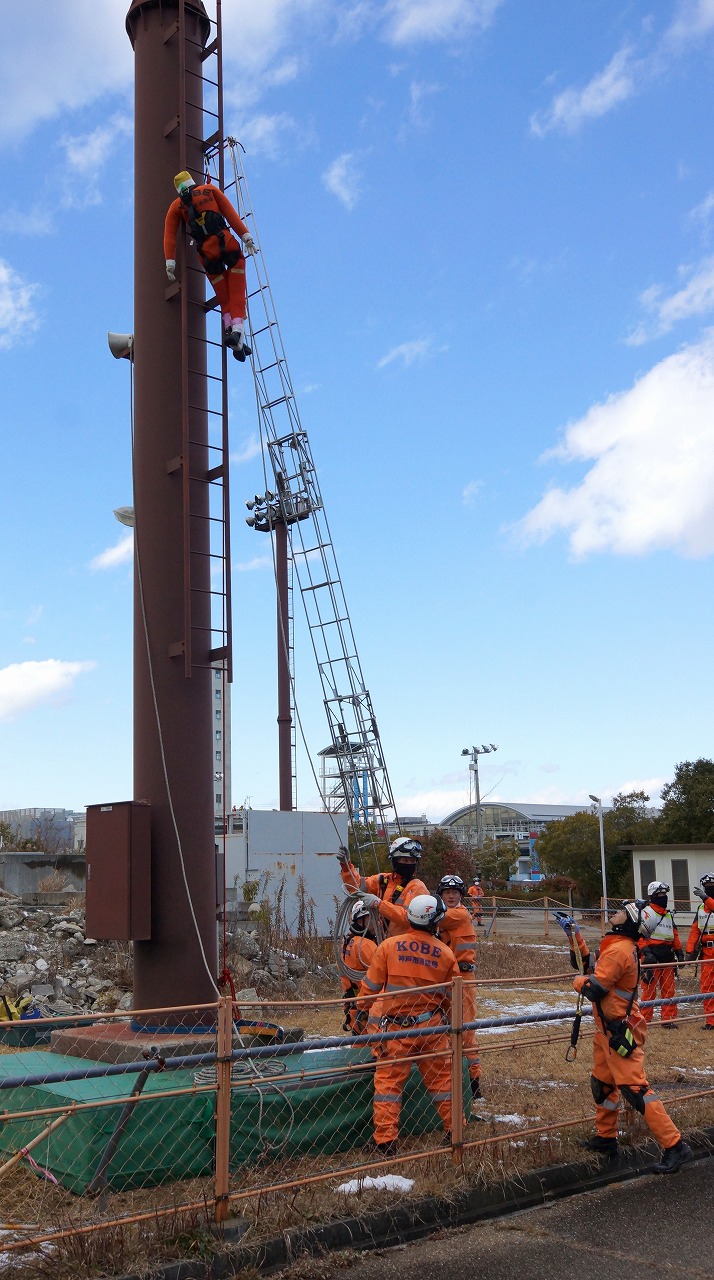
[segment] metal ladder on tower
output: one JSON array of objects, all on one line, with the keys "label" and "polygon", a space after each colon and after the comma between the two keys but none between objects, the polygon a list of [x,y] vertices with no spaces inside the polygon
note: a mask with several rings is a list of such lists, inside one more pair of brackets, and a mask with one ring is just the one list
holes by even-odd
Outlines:
[{"label": "metal ladder on tower", "polygon": [[[261,251],[254,259],[258,284],[249,292],[252,357],[261,430],[267,445],[281,518],[287,527],[292,568],[301,595],[320,679],[335,763],[339,777],[339,794],[328,807],[347,813],[359,837],[374,845],[377,834],[385,832],[392,813],[398,825],[396,808],[371,699],[363,675],[308,436],[302,426],[263,256]],[[233,168],[233,181],[228,183],[229,194],[256,242],[260,244],[238,142],[230,137],[225,140]],[[292,607],[290,634],[285,640],[292,650]]]},{"label": "metal ladder on tower", "polygon": [[[181,469],[183,490],[184,606],[183,639],[175,648],[182,651],[185,677],[190,678],[195,668],[209,666],[220,673],[212,684],[216,706],[220,689],[219,715],[214,723],[214,815],[226,831],[230,768],[226,686],[233,681],[227,356],[216,298],[205,299],[205,275],[194,254],[187,253],[185,243],[178,254],[177,282],[167,290],[167,298],[175,290],[181,314],[183,396],[182,453],[171,465]],[[223,137],[223,94],[221,0],[202,6],[202,19],[208,22],[208,36],[205,42],[199,25],[197,39],[195,20],[196,5],[187,0],[178,0],[175,19],[167,22],[166,38],[179,41],[179,101],[190,103],[201,122],[199,133],[192,132],[181,112],[165,124],[165,134],[179,130],[180,168],[186,168],[187,144],[199,145],[204,158],[212,155]],[[189,369],[188,340],[191,307],[198,307],[206,314],[206,334],[204,347],[206,398],[201,410],[206,413],[207,437],[205,465],[190,469],[182,463],[192,452],[189,417],[189,389],[194,369]],[[210,612],[208,637],[204,621],[197,625],[196,615],[205,613],[199,598],[206,590],[196,585],[191,562],[198,555],[208,555]],[[198,45],[202,75],[187,71],[187,50],[190,44]],[[198,512],[191,492],[204,485],[208,488],[207,500]],[[192,271],[201,277],[201,286],[195,292],[185,287]],[[198,527],[208,521],[207,551],[196,550],[207,542]],[[224,182],[223,153],[221,149],[218,176],[219,186]]]},{"label": "metal ladder on tower", "polygon": [[[194,588],[191,572],[191,557],[196,554],[192,532],[193,521],[205,518],[192,511],[190,495],[192,483],[207,484],[209,491],[208,513],[211,579],[211,611],[210,638],[200,637],[197,647],[206,653],[212,666],[223,664],[227,681],[232,682],[232,618],[230,561],[228,408],[226,354],[220,327],[210,337],[208,328],[205,343],[207,398],[205,409],[208,429],[207,470],[192,475],[181,461],[190,455],[189,420],[189,381],[193,370],[189,369],[188,351],[189,307],[199,305],[207,315],[215,310],[216,298],[197,304],[191,301],[185,284],[190,272],[205,274],[193,255],[179,253],[178,278],[173,290],[178,294],[181,311],[183,397],[182,456],[174,462],[181,466],[184,497],[184,627],[183,650],[186,677],[198,664],[194,654]],[[200,143],[204,156],[210,154],[223,134],[223,110],[221,0],[216,0],[214,17],[202,12],[210,27],[210,36],[201,47],[200,60],[206,69],[201,77],[186,73],[186,43],[195,40],[185,14],[197,7],[188,0],[179,0],[175,22],[165,36],[179,41],[179,101],[189,100],[202,112],[203,136],[190,135],[180,113],[166,124],[165,133],[178,129],[181,163],[185,169],[187,138]],[[222,162],[218,181],[223,179]]]}]

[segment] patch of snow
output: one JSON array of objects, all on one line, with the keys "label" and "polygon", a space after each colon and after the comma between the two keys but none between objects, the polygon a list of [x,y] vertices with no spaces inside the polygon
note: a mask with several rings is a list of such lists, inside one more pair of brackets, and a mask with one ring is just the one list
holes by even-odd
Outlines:
[{"label": "patch of snow", "polygon": [[411,1190],[414,1185],[414,1181],[397,1175],[386,1175],[375,1177],[367,1176],[347,1182],[334,1189],[339,1192],[346,1194],[354,1194],[366,1189],[389,1190],[405,1192]]}]

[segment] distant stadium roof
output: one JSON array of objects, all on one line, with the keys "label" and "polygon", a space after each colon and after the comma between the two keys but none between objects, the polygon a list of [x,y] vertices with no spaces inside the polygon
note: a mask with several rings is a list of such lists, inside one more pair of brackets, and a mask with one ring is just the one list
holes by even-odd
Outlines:
[{"label": "distant stadium roof", "polygon": [[[499,819],[507,818],[538,822],[561,819],[583,811],[588,811],[593,807],[590,802],[574,805],[536,804],[492,801],[481,804],[481,811],[487,822],[495,810],[499,811]],[[459,825],[470,818],[475,822],[476,816],[476,804],[461,807],[444,818],[440,825],[444,827]]]}]

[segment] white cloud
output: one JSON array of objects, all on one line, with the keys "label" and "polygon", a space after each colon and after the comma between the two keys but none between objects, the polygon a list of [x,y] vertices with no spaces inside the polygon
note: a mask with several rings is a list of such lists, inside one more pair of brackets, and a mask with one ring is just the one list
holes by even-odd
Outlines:
[{"label": "white cloud", "polygon": [[352,210],[356,204],[360,194],[361,178],[355,152],[344,152],[334,160],[322,175],[322,180],[325,187],[331,194],[335,195],[348,210]]},{"label": "white cloud", "polygon": [[593,77],[583,89],[569,88],[556,95],[548,108],[533,115],[530,121],[531,131],[540,137],[555,129],[570,133],[575,133],[585,121],[600,117],[634,94],[637,64],[633,63],[631,49],[625,46],[615,54],[606,68]]},{"label": "white cloud", "polygon": [[63,176],[64,195],[62,200],[65,207],[84,208],[101,203],[101,197],[98,186],[98,180],[104,166],[119,142],[133,133],[133,120],[128,114],[116,113],[104,124],[98,126],[87,134],[73,136],[64,135],[59,142],[65,153],[65,168]]},{"label": "white cloud", "polygon": [[424,109],[424,105],[429,98],[442,91],[442,87],[436,83],[412,81],[409,87],[409,122],[414,128],[423,129],[427,126],[428,122],[427,114]]},{"label": "white cloud", "polygon": [[475,505],[476,498],[478,494],[482,489],[484,484],[483,480],[475,480],[468,483],[464,488],[462,492],[462,501],[464,506],[471,507]]},{"label": "white cloud", "polygon": [[74,682],[81,673],[94,669],[97,664],[91,661],[67,662],[56,659],[30,661],[10,665],[0,670],[0,720],[10,721],[41,704],[64,701]]},{"label": "white cloud", "polygon": [[567,462],[587,462],[592,464],[582,480],[570,489],[554,487],[515,527],[524,543],[543,542],[558,532],[566,532],[575,559],[599,552],[638,556],[664,547],[688,557],[702,557],[714,553],[714,434],[710,428],[714,413],[714,331],[708,331],[702,340],[661,361],[641,377],[632,388],[592,407],[581,420],[567,426],[563,443],[549,454]]},{"label": "white cloud", "polygon": [[35,331],[39,328],[40,320],[32,305],[40,290],[37,284],[27,282],[5,261],[0,258],[0,349],[7,350]]},{"label": "white cloud", "polygon": [[425,358],[431,347],[430,339],[419,339],[400,344],[392,349],[378,361],[377,368],[382,368],[396,361],[401,361],[404,367],[408,367],[417,360]]},{"label": "white cloud", "polygon": [[295,120],[285,112],[270,115],[265,113],[252,116],[244,120],[237,131],[244,146],[251,155],[262,154],[273,160],[280,158],[288,151],[292,153],[296,150],[296,146],[304,147],[309,139]]},{"label": "white cloud", "polygon": [[462,38],[472,29],[485,30],[489,25],[503,0],[388,0],[384,10],[384,15],[387,21],[386,38],[395,45],[412,44],[424,41],[451,41]]},{"label": "white cloud", "polygon": [[675,17],[665,36],[665,41],[672,42],[686,42],[697,39],[714,29],[714,0],[679,0]]},{"label": "white cloud", "polygon": [[3,39],[0,48],[0,82],[3,86],[3,110],[0,119],[0,145],[14,146],[38,124],[55,118],[62,110],[82,108],[102,95],[130,89],[133,72],[133,53],[124,26],[127,7],[126,0],[72,0],[71,4],[59,4],[45,0],[25,0],[23,6],[3,6]]},{"label": "white cloud", "polygon": [[687,284],[669,297],[662,297],[660,286],[652,286],[639,297],[644,308],[653,315],[652,322],[639,325],[627,338],[628,345],[640,345],[650,339],[669,332],[677,322],[690,317],[704,314],[714,308],[714,255],[703,260],[695,271],[690,267],[679,269],[682,275],[694,271]]},{"label": "white cloud", "polygon": [[420,816],[425,813],[429,822],[437,821],[468,803],[468,794],[463,787],[459,790],[432,789],[410,795],[402,795],[395,798],[397,812],[403,816]]},{"label": "white cloud", "polygon": [[710,191],[704,199],[690,211],[689,216],[691,222],[703,224],[707,229],[714,213],[714,191]]},{"label": "white cloud", "polygon": [[230,462],[240,465],[249,461],[261,454],[261,445],[258,437],[256,433],[251,433],[238,450],[230,454]]},{"label": "white cloud", "polygon": [[273,560],[271,555],[261,555],[255,557],[248,561],[237,563],[235,567],[237,572],[250,572],[263,570],[269,568],[273,569]]},{"label": "white cloud", "polygon": [[649,796],[653,805],[658,803],[662,788],[671,778],[661,776],[657,777],[629,779],[612,788],[609,793],[613,796],[617,794],[627,794],[637,791],[642,791]]},{"label": "white cloud", "polygon": [[113,568],[133,561],[134,537],[133,531],[121,536],[118,543],[102,552],[92,559],[89,566],[92,571],[99,571]]}]

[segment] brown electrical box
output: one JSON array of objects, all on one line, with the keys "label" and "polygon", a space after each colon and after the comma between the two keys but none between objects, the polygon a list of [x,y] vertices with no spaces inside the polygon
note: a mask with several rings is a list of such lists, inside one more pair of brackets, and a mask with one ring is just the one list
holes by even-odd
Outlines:
[{"label": "brown electrical box", "polygon": [[151,936],[151,836],[150,829],[151,809],[148,803],[128,801],[87,806],[86,845],[86,935],[98,939],[149,940]]}]

